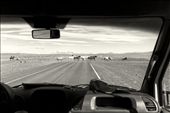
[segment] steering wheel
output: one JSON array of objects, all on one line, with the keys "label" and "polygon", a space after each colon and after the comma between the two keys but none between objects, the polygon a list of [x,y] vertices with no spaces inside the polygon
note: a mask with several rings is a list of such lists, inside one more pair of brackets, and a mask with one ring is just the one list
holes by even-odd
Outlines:
[{"label": "steering wheel", "polygon": [[0,83],[0,112],[3,113],[14,113],[14,105],[13,101],[14,97],[14,93],[12,89],[12,88],[7,85],[3,83]]}]

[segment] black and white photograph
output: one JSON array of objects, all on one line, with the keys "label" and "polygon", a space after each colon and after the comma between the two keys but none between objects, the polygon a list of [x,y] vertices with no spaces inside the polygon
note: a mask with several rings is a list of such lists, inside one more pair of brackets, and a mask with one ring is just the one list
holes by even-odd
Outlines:
[{"label": "black and white photograph", "polygon": [[86,1],[82,2],[59,2],[56,4],[50,1],[40,2],[26,2],[22,1],[14,2],[7,1],[2,3],[0,22],[0,52],[1,56],[0,91],[0,112],[3,113],[170,113],[170,22],[170,1],[151,1],[129,2],[101,2],[95,3]]}]

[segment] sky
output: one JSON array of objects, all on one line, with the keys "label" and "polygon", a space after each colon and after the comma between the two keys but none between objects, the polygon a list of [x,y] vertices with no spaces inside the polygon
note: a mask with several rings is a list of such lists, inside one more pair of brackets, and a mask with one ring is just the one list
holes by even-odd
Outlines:
[{"label": "sky", "polygon": [[[33,29],[28,24],[24,23],[16,24],[18,23],[1,23],[1,53],[22,53],[43,54],[47,54],[68,53],[117,53],[140,52],[148,52],[153,50],[156,41],[158,36],[158,31],[157,33],[155,32],[133,28],[122,27],[118,26],[114,26],[114,24],[101,26],[103,25],[87,25],[75,24],[71,22],[66,26],[66,28],[65,29],[61,29],[61,35],[60,39],[33,39],[32,36],[31,32]],[[123,23],[126,24],[128,23]]]}]

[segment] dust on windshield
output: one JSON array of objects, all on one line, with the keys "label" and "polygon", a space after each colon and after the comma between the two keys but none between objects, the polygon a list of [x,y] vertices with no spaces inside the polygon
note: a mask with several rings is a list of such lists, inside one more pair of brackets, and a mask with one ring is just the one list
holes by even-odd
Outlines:
[{"label": "dust on windshield", "polygon": [[155,44],[158,37],[161,25],[161,20],[156,18],[144,18],[140,19],[134,18],[130,18],[126,19],[122,18],[113,18],[85,19],[71,19],[64,29],[61,29],[61,35],[60,39],[44,39],[33,39],[31,32],[33,29],[23,20],[19,18],[17,22],[9,23],[2,19],[1,28],[1,81],[10,85],[10,86],[14,86],[23,83],[45,83],[43,82],[62,84],[74,85],[83,84],[87,84],[93,79],[99,79],[104,81],[110,84],[128,87],[133,88],[139,90],[142,84],[149,61]]}]

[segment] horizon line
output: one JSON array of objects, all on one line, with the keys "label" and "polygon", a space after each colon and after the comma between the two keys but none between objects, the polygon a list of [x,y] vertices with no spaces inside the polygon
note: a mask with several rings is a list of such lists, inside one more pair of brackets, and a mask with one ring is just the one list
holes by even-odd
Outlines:
[{"label": "horizon line", "polygon": [[55,53],[13,53],[5,52],[1,52],[0,54],[42,54],[46,55],[51,54],[130,54],[134,53],[138,54],[143,53],[152,53],[152,51],[147,51],[145,52],[131,52],[117,53],[112,52],[102,53],[77,53],[71,52],[67,53],[65,52],[61,53],[63,52]]}]

